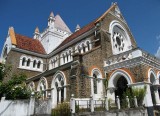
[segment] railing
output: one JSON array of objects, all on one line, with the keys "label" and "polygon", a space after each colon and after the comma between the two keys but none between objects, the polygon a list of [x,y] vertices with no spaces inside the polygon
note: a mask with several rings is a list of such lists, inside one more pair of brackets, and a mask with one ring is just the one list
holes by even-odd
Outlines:
[{"label": "railing", "polygon": [[125,108],[134,108],[138,107],[137,100],[136,96],[133,97],[135,98],[129,98],[127,95],[126,98],[120,101],[119,96],[117,96],[115,100],[108,99],[106,96],[105,99],[100,100],[98,99],[93,99],[93,97],[82,99],[78,99],[74,98],[74,95],[72,95],[72,97],[70,101],[70,106],[71,112],[72,114],[82,112],[87,112],[104,111],[108,111],[113,109],[117,109],[119,110]]}]

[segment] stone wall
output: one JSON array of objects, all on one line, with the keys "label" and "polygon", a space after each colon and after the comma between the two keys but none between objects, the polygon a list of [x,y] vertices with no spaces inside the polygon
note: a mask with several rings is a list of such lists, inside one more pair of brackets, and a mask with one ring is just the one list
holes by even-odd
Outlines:
[{"label": "stone wall", "polygon": [[52,104],[50,103],[52,103],[50,98],[44,100],[40,100],[36,99],[33,97],[29,98],[31,99],[25,100],[5,100],[5,98],[3,97],[0,103],[0,116],[23,116],[38,115],[42,115],[51,114],[51,110],[52,106],[51,106]]},{"label": "stone wall", "polygon": [[84,113],[75,114],[75,116],[85,116],[83,115],[88,116],[148,116],[147,111],[147,109],[143,109],[139,108],[140,109],[135,109],[121,110],[116,110],[105,112],[106,111],[101,112],[103,111],[99,112],[89,113],[90,112]]}]

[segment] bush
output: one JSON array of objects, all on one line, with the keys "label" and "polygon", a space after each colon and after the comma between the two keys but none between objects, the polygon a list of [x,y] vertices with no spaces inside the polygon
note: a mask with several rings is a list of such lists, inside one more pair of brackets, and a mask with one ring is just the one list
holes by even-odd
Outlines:
[{"label": "bush", "polygon": [[136,96],[136,98],[137,96],[138,106],[142,106],[143,101],[146,93],[146,86],[142,88],[132,88],[132,92],[133,96]]},{"label": "bush", "polygon": [[18,75],[14,75],[11,79],[12,80],[10,80],[6,83],[4,83],[0,84],[0,96],[1,98],[4,94],[6,98],[7,99],[13,100],[18,99],[28,99],[30,96],[30,92],[27,88],[26,84],[24,83],[26,79],[26,76],[23,74],[16,74]]},{"label": "bush", "polygon": [[52,114],[50,115],[55,116],[70,116],[71,115],[69,103],[64,102],[60,104],[56,107],[56,108],[52,110]]},{"label": "bush", "polygon": [[143,88],[136,88],[138,87],[130,89],[129,87],[126,91],[126,92],[123,93],[121,103],[122,108],[127,108],[128,106],[128,104],[126,100],[126,96],[128,96],[130,103],[130,107],[135,107],[134,104],[134,96],[136,96],[138,104],[138,106],[142,106],[143,101],[146,93],[146,86]]}]

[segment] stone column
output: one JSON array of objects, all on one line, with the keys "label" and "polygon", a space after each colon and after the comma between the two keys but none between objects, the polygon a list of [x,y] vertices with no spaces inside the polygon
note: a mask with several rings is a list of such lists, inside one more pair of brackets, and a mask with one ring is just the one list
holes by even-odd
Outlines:
[{"label": "stone column", "polygon": [[72,116],[74,113],[75,115],[75,101],[74,94],[71,95],[70,104],[70,106],[71,110],[70,108]]},{"label": "stone column", "polygon": [[116,100],[118,109],[119,111],[121,107],[120,106],[120,101],[119,96],[116,96]]},{"label": "stone column", "polygon": [[90,104],[91,112],[94,112],[94,100],[92,95],[90,98]]},{"label": "stone column", "polygon": [[105,108],[107,112],[109,110],[108,99],[106,95],[105,98]]},{"label": "stone column", "polygon": [[159,95],[158,88],[157,86],[154,86],[154,91],[156,103],[156,105],[160,105],[160,99]]},{"label": "stone column", "polygon": [[50,114],[51,114],[52,106],[52,102],[51,93],[48,93],[48,103],[47,108],[48,106],[47,111],[48,109],[47,113]]}]

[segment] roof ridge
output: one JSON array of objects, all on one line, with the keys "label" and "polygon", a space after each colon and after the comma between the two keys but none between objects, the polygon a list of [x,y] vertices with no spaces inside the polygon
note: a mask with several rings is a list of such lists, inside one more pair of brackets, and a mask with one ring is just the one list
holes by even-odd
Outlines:
[{"label": "roof ridge", "polygon": [[24,35],[23,35],[19,33],[15,33],[15,36],[17,34],[18,35],[26,37],[29,39],[31,39],[36,40],[31,37]]},{"label": "roof ridge", "polygon": [[103,19],[106,15],[107,14],[108,14],[110,10],[116,6],[117,6],[117,4],[113,4],[109,9],[98,18],[97,19],[95,22],[96,23]]}]

